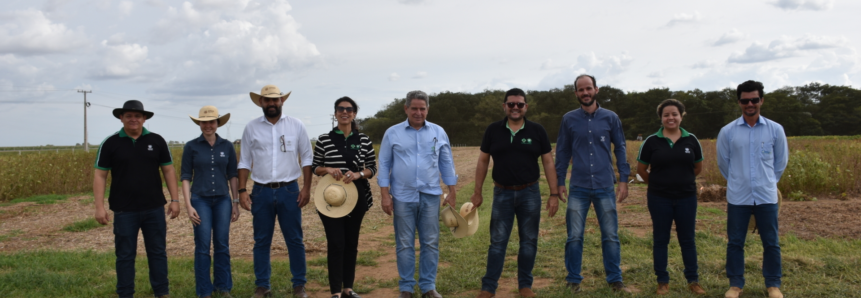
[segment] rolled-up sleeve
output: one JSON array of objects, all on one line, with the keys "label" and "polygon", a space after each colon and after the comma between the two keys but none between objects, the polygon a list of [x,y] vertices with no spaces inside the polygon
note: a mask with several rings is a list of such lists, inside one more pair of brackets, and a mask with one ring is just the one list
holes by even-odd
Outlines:
[{"label": "rolled-up sleeve", "polygon": [[191,142],[186,143],[183,150],[181,165],[180,170],[181,172],[180,181],[187,180],[191,181],[193,172],[193,150],[191,146]]},{"label": "rolled-up sleeve", "polygon": [[618,117],[614,117],[612,125],[611,140],[614,145],[614,153],[616,158],[618,173],[619,171],[619,182],[627,182],[627,179],[630,175],[630,166],[626,158],[626,141],[620,119]]},{"label": "rolled-up sleeve", "polygon": [[779,125],[775,125],[773,135],[775,136],[774,153],[774,172],[775,178],[780,179],[785,170],[788,163],[788,154],[789,156],[787,139],[783,127]]},{"label": "rolled-up sleeve", "polygon": [[445,141],[444,143],[445,145],[440,149],[439,166],[440,170],[440,174],[444,184],[449,186],[456,185],[457,181],[457,176],[455,170],[455,164],[454,166],[452,151],[450,145],[449,139],[446,133],[440,129],[439,137]]},{"label": "rolled-up sleeve", "polygon": [[567,176],[567,169],[572,156],[571,150],[571,130],[567,128],[567,117],[563,117],[562,122],[559,129],[556,146],[556,157],[555,166],[557,174],[558,186],[565,186],[565,180]]},{"label": "rolled-up sleeve", "polygon": [[238,169],[245,169],[250,170],[253,163],[252,153],[251,150],[252,146],[251,127],[250,122],[245,128],[243,134],[241,138],[240,149],[240,159],[238,165]]},{"label": "rolled-up sleeve", "polygon": [[313,160],[313,152],[311,146],[310,138],[309,138],[305,127],[303,123],[299,122],[299,126],[302,128],[299,131],[298,147],[300,152],[300,161],[301,167],[311,167]]},{"label": "rolled-up sleeve", "polygon": [[390,132],[391,131],[387,130],[382,140],[381,145],[379,156],[379,170],[377,180],[379,187],[390,187],[390,174],[393,162],[393,158],[392,145],[390,139]]}]

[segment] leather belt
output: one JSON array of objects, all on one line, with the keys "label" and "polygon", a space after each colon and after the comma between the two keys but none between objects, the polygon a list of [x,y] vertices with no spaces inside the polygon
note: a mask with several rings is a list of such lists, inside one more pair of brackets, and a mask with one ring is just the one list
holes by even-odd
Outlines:
[{"label": "leather belt", "polygon": [[517,191],[522,190],[537,183],[539,181],[536,181],[529,183],[521,185],[516,185],[506,186],[494,181],[494,185],[497,187],[507,190],[513,190]]},{"label": "leather belt", "polygon": [[292,180],[294,181],[284,182],[276,182],[264,184],[265,183],[259,183],[255,182],[254,184],[257,185],[274,189],[280,188],[291,184],[294,183],[296,183],[297,180]]}]

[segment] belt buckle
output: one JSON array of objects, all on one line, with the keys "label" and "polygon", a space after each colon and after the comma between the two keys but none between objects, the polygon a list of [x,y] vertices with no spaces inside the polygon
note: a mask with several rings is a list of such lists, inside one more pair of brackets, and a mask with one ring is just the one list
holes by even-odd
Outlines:
[{"label": "belt buckle", "polygon": [[270,188],[273,189],[277,189],[281,187],[281,182],[273,182],[275,183],[270,183]]}]

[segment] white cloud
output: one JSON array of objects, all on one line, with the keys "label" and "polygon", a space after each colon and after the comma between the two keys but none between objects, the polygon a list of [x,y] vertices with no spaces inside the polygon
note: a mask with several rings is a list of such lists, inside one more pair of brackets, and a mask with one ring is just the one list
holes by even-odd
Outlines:
[{"label": "white cloud", "polygon": [[730,32],[725,33],[712,44],[714,46],[719,46],[734,43],[742,40],[746,38],[746,35],[734,28]]},{"label": "white cloud", "polygon": [[690,65],[691,68],[696,69],[706,69],[715,67],[719,65],[720,64],[716,61],[710,60],[704,60],[706,61],[701,61]]},{"label": "white cloud", "polygon": [[675,14],[671,20],[665,25],[668,27],[672,27],[676,25],[689,24],[695,23],[701,21],[702,17],[699,12],[695,11],[693,14],[689,14],[685,13]]},{"label": "white cloud", "polygon": [[240,10],[245,9],[251,0],[194,0],[194,6],[199,8],[203,10],[216,10],[231,9]]},{"label": "white cloud", "polygon": [[633,58],[626,53],[616,56],[599,56],[594,53],[578,56],[576,63],[557,72],[546,76],[538,83],[538,89],[544,89],[561,88],[565,85],[573,84],[574,79],[581,74],[589,74],[595,76],[597,81],[604,82],[614,82],[617,76],[628,70]]},{"label": "white cloud", "polygon": [[416,5],[430,2],[430,0],[398,0],[399,3],[409,5]]},{"label": "white cloud", "polygon": [[146,61],[148,54],[148,47],[137,44],[122,43],[120,44],[114,44],[104,40],[101,44],[101,60],[98,66],[90,70],[90,76],[99,79],[121,79],[142,76],[137,72],[142,65]]},{"label": "white cloud", "polygon": [[391,73],[388,78],[389,81],[398,81],[400,79],[400,75],[399,75],[396,73]]},{"label": "white cloud", "polygon": [[847,43],[847,38],[841,37],[815,36],[807,35],[802,37],[793,39],[787,37],[783,37],[772,41],[767,45],[756,41],[743,52],[736,52],[730,55],[727,61],[731,63],[755,63],[797,56],[809,51],[841,47],[844,47]]},{"label": "white cloud", "polygon": [[541,70],[545,70],[558,69],[564,67],[563,65],[556,63],[551,59],[549,58],[543,62],[540,68]]},{"label": "white cloud", "polygon": [[653,72],[647,75],[647,77],[652,78],[660,78],[664,77],[664,76],[663,72],[659,71],[655,71],[657,72]]},{"label": "white cloud", "polygon": [[134,5],[132,1],[125,0],[127,1],[122,1],[118,4],[117,8],[121,15],[129,15],[133,9]]},{"label": "white cloud", "polygon": [[833,8],[834,0],[778,0],[778,1],[770,3],[774,6],[780,8],[784,10],[807,10],[820,11],[829,10]]},{"label": "white cloud", "polygon": [[60,53],[68,52],[86,46],[87,38],[83,32],[70,30],[63,24],[54,23],[41,11],[29,9],[27,10],[0,13],[0,54],[11,53],[18,55],[34,55]]},{"label": "white cloud", "polygon": [[[322,65],[322,57],[316,46],[299,33],[300,26],[290,14],[291,7],[285,0],[275,0],[263,5],[256,2],[251,4],[246,1],[228,3],[226,1],[197,1],[208,8],[198,10],[196,5],[186,2],[178,9],[171,7],[157,24],[154,32],[183,27],[174,37],[155,41],[170,42],[180,50],[173,51],[174,56],[162,56],[166,63],[178,61],[164,70],[152,70],[167,73],[176,74],[151,87],[150,92],[185,95],[190,94],[233,94],[261,81],[269,81],[273,75],[282,74],[286,71],[293,73]],[[192,67],[180,72],[170,71],[170,67],[183,67],[190,59]],[[220,5],[233,5],[237,9],[211,9]]]},{"label": "white cloud", "polygon": [[419,71],[412,77],[415,79],[419,79],[427,77],[427,72],[423,71]]}]

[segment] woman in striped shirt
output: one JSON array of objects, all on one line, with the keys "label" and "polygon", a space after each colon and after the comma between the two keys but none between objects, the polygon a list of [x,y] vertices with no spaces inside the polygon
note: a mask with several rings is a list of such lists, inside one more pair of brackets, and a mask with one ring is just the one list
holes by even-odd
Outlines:
[{"label": "woman in striped shirt", "polygon": [[327,255],[330,289],[333,297],[361,298],[352,290],[355,276],[358,242],[362,219],[373,203],[370,187],[368,180],[376,174],[377,169],[374,149],[368,136],[358,131],[355,119],[359,107],[350,97],[343,97],[335,101],[335,115],[339,125],[328,133],[319,136],[315,146],[312,170],[318,176],[330,175],[337,180],[355,184],[359,195],[357,205],[346,217],[332,218],[318,212],[326,233],[328,251]]}]

